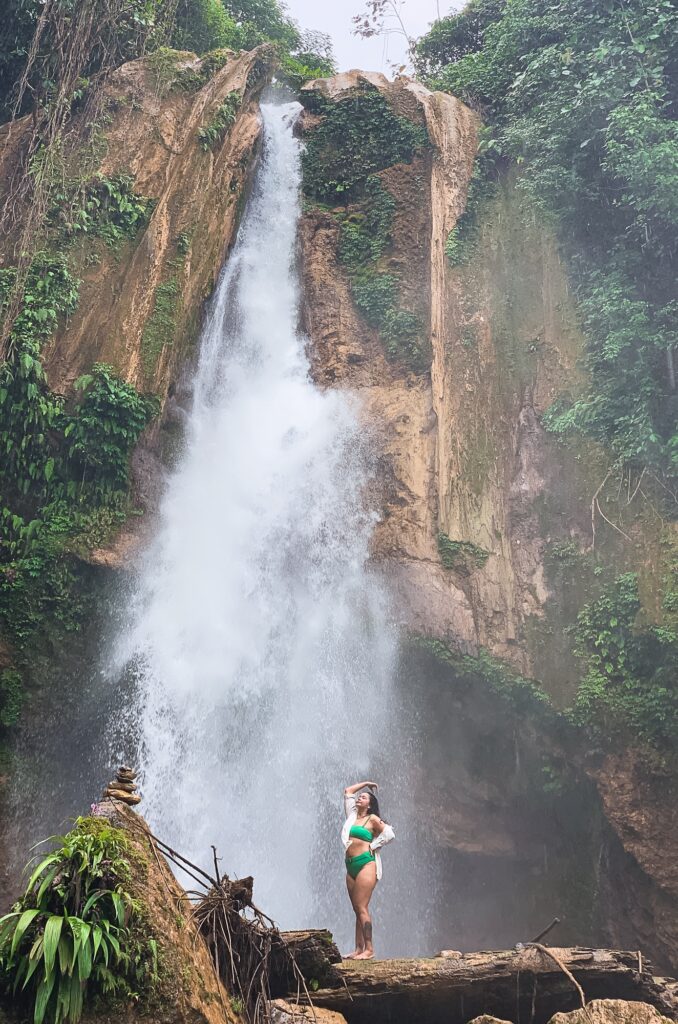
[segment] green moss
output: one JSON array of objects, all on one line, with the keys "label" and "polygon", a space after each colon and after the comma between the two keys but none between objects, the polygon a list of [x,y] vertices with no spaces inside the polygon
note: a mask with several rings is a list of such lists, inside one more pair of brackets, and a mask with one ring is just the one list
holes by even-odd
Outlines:
[{"label": "green moss", "polygon": [[483,141],[481,136],[480,154],[476,161],[470,182],[464,211],[446,239],[445,250],[450,265],[456,267],[468,264],[478,252],[480,241],[480,228],[483,207],[486,200],[496,194],[496,161],[483,151]]},{"label": "green moss", "polygon": [[444,568],[458,572],[464,575],[468,575],[477,569],[483,568],[491,553],[470,542],[466,541],[453,541],[445,533],[439,533],[437,540],[439,554]]},{"label": "green moss", "polygon": [[362,199],[345,212],[334,211],[340,223],[339,260],[347,268],[354,302],[368,324],[378,329],[389,357],[403,362],[416,373],[426,372],[430,362],[430,355],[423,340],[425,332],[421,319],[413,312],[398,308],[399,281],[395,275],[378,270],[379,261],[389,247],[396,202],[377,176],[370,176],[365,183]]},{"label": "green moss", "polygon": [[178,277],[174,275],[158,286],[155,295],[153,310],[143,330],[141,346],[141,359],[146,379],[151,379],[155,372],[162,352],[174,343],[181,304],[181,292]]},{"label": "green moss", "polygon": [[184,66],[189,62],[195,62],[197,56],[190,51],[172,49],[168,47],[160,47],[147,58],[147,64],[151,73],[154,87],[159,96],[163,97],[174,90],[190,92],[197,91],[209,80],[210,74],[203,75],[201,66],[200,70]]},{"label": "green moss", "polygon": [[315,92],[304,98],[308,107],[324,118],[311,135],[303,159],[305,195],[321,204],[342,201],[351,203],[346,209],[333,211],[341,225],[338,258],[347,269],[356,306],[368,323],[378,329],[389,357],[402,362],[416,373],[426,372],[430,364],[430,353],[424,325],[415,312],[399,308],[399,278],[380,267],[380,260],[388,255],[396,203],[376,173],[398,162],[409,162],[429,143],[425,127],[393,113],[384,95],[372,86],[364,85],[342,100],[334,104]]},{"label": "green moss", "polygon": [[204,151],[208,151],[218,145],[225,137],[229,129],[235,122],[241,103],[241,97],[239,92],[233,90],[220,105],[207,124],[199,129],[198,138]]}]

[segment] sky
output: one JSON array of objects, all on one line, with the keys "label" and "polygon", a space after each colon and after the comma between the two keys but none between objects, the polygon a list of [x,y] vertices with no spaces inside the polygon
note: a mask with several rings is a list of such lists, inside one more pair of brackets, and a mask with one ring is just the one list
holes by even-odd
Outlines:
[{"label": "sky", "polygon": [[[366,40],[352,34],[352,17],[363,12],[365,8],[364,0],[286,0],[286,5],[290,14],[302,28],[320,30],[332,36],[339,71],[354,68],[372,71],[381,71],[390,76],[391,67],[405,62],[406,42],[402,34],[393,32],[386,36]],[[401,4],[401,14],[408,34],[414,37],[422,35],[439,14],[443,16],[464,5],[462,0],[405,0]]]}]

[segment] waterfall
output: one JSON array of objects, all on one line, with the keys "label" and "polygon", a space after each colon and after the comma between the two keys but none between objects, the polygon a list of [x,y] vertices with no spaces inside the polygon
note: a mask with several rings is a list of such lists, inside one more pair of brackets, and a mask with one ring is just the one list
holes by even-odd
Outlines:
[{"label": "waterfall", "polygon": [[[263,104],[263,152],[236,244],[222,272],[203,331],[183,454],[167,483],[157,535],[140,574],[131,623],[122,643],[124,661],[134,666],[138,682],[144,810],[156,832],[192,859],[209,864],[214,843],[230,876],[254,875],[256,902],[284,927],[329,926],[348,944],[353,921],[344,886],[343,853],[339,839],[342,786],[381,770],[385,800],[397,830],[407,811],[393,804],[405,780],[407,740],[393,683],[396,643],[384,587],[368,569],[369,538],[377,517],[364,503],[371,472],[369,441],[350,395],[317,387],[310,378],[305,339],[298,329],[299,296],[295,254],[300,202],[300,144],[292,132],[299,104]],[[377,949],[403,951],[403,938],[391,928]],[[394,844],[384,853],[386,879]]]}]

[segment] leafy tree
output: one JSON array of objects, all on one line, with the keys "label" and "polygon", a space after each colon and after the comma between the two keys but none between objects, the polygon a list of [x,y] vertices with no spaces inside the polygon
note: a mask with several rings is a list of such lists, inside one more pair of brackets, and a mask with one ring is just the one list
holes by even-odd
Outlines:
[{"label": "leafy tree", "polygon": [[678,687],[676,683],[676,670],[678,666],[678,637],[674,631],[656,627],[642,629],[635,625],[640,606],[636,575],[628,573],[617,578],[603,596],[583,607],[571,632],[575,635],[575,651],[584,661],[586,669],[572,713],[575,722],[595,731],[603,731],[607,736],[620,729],[660,748],[675,748],[678,735]]},{"label": "leafy tree", "polygon": [[298,28],[288,16],[284,5],[277,0],[224,0],[225,8],[241,29],[243,33],[243,47],[251,48],[266,40],[282,43],[288,51],[293,51],[299,46],[300,36]]},{"label": "leafy tree", "polygon": [[451,63],[456,63],[469,53],[474,53],[482,49],[486,32],[489,26],[500,19],[505,8],[506,0],[472,0],[461,13],[438,20],[433,26],[429,33],[420,40],[416,46],[415,67],[418,74],[427,78],[439,73],[445,67]]},{"label": "leafy tree", "polygon": [[172,47],[191,51],[200,55],[215,49],[226,48],[238,49],[244,46],[244,34],[242,28],[237,25],[235,19],[229,14],[220,0],[180,0],[177,7],[175,24],[171,40]]}]

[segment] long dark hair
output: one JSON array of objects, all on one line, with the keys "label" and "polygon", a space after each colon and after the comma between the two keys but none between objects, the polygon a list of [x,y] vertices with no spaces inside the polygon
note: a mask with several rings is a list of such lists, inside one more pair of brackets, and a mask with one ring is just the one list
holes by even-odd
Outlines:
[{"label": "long dark hair", "polygon": [[378,800],[376,795],[370,788],[363,791],[369,796],[369,813],[379,818],[388,824],[381,816]]},{"label": "long dark hair", "polygon": [[369,813],[376,816],[380,818],[381,817],[380,812],[378,800],[374,792],[370,790],[365,790],[367,796],[368,794],[369,802]]}]

